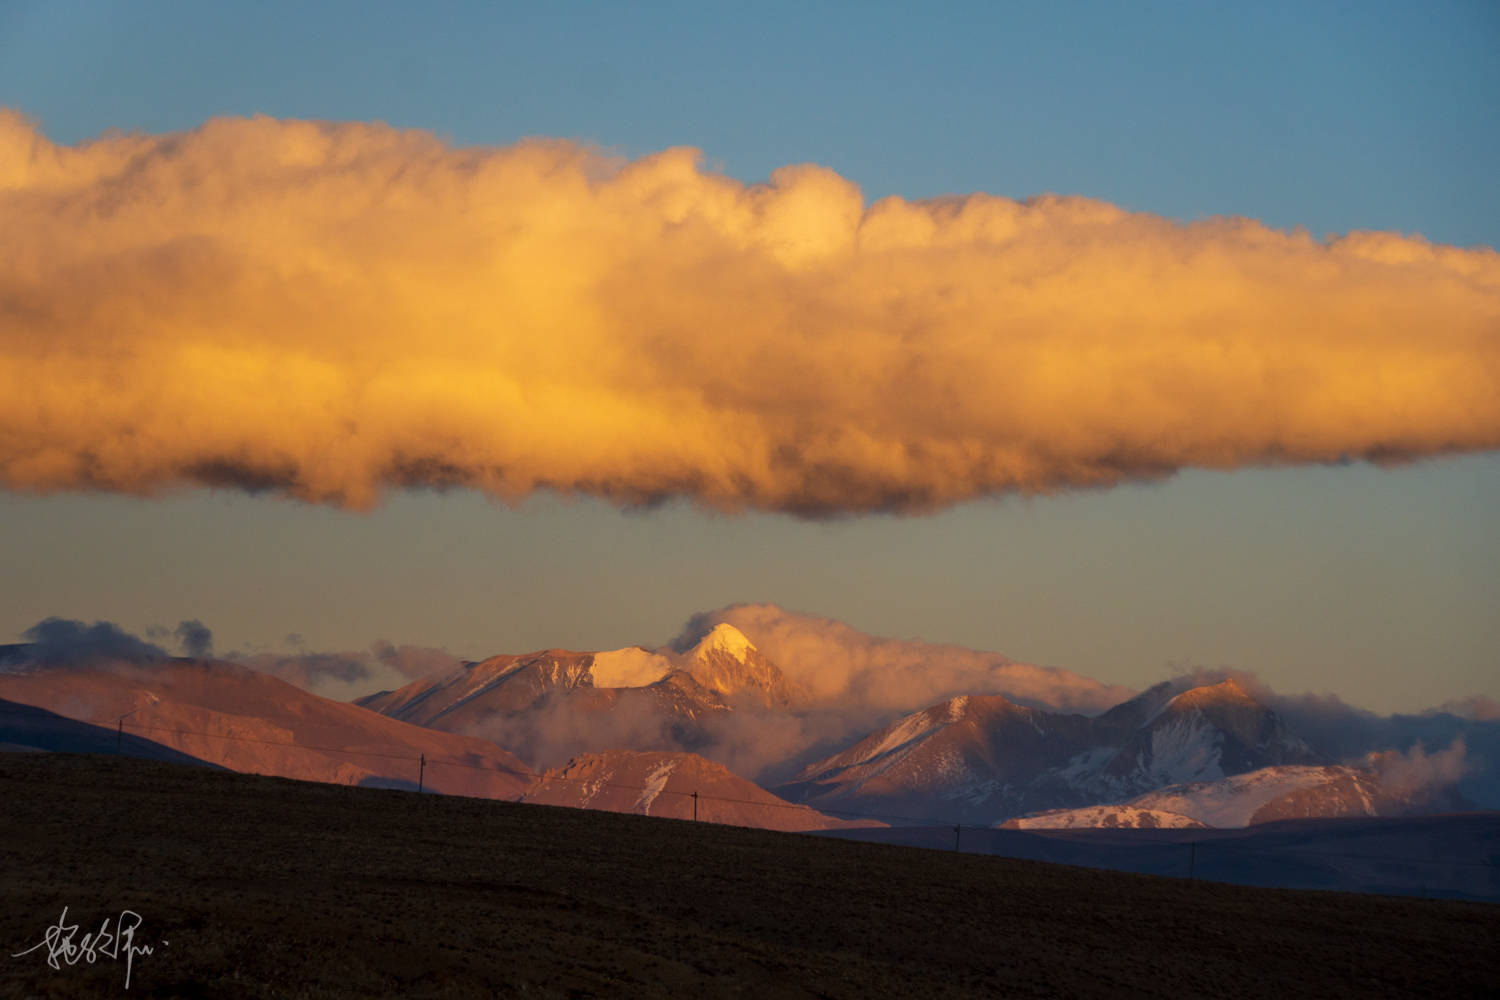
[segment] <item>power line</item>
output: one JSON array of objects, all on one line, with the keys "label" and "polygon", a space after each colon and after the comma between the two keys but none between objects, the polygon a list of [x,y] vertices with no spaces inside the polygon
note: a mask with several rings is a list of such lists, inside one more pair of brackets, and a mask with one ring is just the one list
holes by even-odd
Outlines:
[{"label": "power line", "polygon": [[[78,719],[35,706],[14,704],[18,707],[0,708],[0,715],[34,717],[60,717],[84,724],[105,726],[112,724],[151,733],[229,740],[323,753],[359,755],[419,764],[419,789],[422,783],[421,773],[429,766],[449,766],[531,779],[535,782],[572,782],[598,788],[637,792],[653,791],[649,786],[639,786],[519,768],[506,768],[451,759],[427,759],[423,753],[413,756],[383,751],[321,746],[249,736],[178,729],[138,722],[124,723],[120,717],[106,720]],[[662,788],[657,788],[655,796],[672,795],[706,801],[802,811],[851,820],[875,820],[923,827],[954,829],[956,845],[958,831],[965,828],[977,831],[998,832],[996,827],[975,825],[933,816],[911,816],[851,811],[787,802],[767,793],[773,801],[755,800]],[[1290,854],[1398,863],[1490,868],[1500,867],[1496,863],[1348,853],[1294,848],[1253,848],[1211,840],[1197,840],[1184,845],[1194,852],[1199,847],[1272,857]],[[522,794],[533,794],[535,787]]]}]

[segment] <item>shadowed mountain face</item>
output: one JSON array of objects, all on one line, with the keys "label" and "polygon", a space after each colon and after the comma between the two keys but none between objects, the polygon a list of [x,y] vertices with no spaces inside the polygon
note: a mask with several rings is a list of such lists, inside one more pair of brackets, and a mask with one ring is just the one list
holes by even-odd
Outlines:
[{"label": "shadowed mountain face", "polygon": [[521,801],[534,803],[596,809],[786,831],[826,830],[879,824],[846,822],[817,812],[808,807],[788,803],[713,762],[691,753],[622,751],[582,755],[543,775]]},{"label": "shadowed mountain face", "polygon": [[1305,763],[1319,760],[1305,744],[1288,734],[1278,718],[1229,681],[1172,696],[1169,686],[1159,686],[1095,718],[1029,709],[997,696],[955,698],[899,720],[839,754],[812,764],[779,791],[794,801],[884,815],[990,822],[1028,812],[1112,802],[1171,783],[1215,778],[1288,762]]},{"label": "shadowed mountain face", "polygon": [[1112,795],[1130,794],[1176,783],[1212,780],[1273,765],[1323,763],[1306,743],[1290,735],[1276,713],[1256,702],[1231,679],[1218,684],[1191,689],[1169,700],[1155,715],[1137,728],[1101,771],[1101,779]]},{"label": "shadowed mountain face", "polygon": [[[523,763],[491,743],[401,723],[350,704],[323,699],[278,679],[228,663],[170,660],[126,664],[103,661],[62,665],[14,664],[0,672],[0,697],[112,728],[123,715],[125,731],[192,757],[239,771],[338,783],[416,787],[419,779],[428,790],[514,799],[530,782]],[[419,757],[429,762],[422,775]]]}]

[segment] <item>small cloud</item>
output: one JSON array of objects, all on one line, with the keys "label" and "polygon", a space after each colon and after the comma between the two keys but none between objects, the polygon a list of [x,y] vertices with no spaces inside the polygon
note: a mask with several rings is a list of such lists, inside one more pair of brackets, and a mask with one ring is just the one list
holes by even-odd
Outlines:
[{"label": "small cloud", "polygon": [[25,630],[23,634],[30,646],[29,655],[38,662],[52,664],[78,664],[100,660],[121,660],[133,662],[145,662],[170,659],[169,654],[163,649],[132,634],[113,622],[97,621],[90,625],[78,620],[50,617]]},{"label": "small cloud", "polygon": [[210,659],[213,655],[213,639],[211,630],[197,619],[181,621],[174,632],[185,655],[195,660]]}]

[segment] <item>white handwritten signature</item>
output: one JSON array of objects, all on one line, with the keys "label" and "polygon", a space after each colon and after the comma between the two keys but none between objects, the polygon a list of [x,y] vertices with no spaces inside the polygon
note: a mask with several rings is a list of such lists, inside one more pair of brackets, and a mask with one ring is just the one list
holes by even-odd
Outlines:
[{"label": "white handwritten signature", "polygon": [[[123,957],[126,963],[125,988],[129,989],[134,957],[153,954],[153,947],[134,944],[135,933],[142,920],[140,915],[130,910],[122,911],[111,930],[111,918],[105,917],[97,932],[85,934],[75,942],[80,925],[67,923],[67,907],[65,906],[57,922],[47,928],[42,941],[30,948],[11,956],[15,959],[45,948],[46,963],[54,970],[60,970],[63,964],[72,966],[84,961],[90,964],[101,958],[117,960]],[[169,942],[161,941],[163,947]]]}]

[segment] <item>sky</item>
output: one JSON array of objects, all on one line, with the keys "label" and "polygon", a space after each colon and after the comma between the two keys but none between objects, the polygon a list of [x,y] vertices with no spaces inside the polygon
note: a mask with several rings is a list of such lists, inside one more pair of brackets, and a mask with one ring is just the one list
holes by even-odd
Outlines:
[{"label": "sky", "polygon": [[[691,613],[751,600],[838,619],[868,633],[972,646],[1134,687],[1195,667],[1253,670],[1282,691],[1331,691],[1376,711],[1415,710],[1473,693],[1500,696],[1500,437],[1495,246],[1500,246],[1499,9],[1476,4],[1146,4],[758,5],[506,6],[9,4],[0,9],[0,105],[24,116],[0,125],[0,184],[42,193],[10,204],[10,287],[0,282],[0,367],[12,408],[1,411],[0,640],[52,614],[144,628],[195,618],[212,627],[219,650],[359,649],[380,638],[478,656],[556,646],[589,649],[667,642]],[[434,372],[428,397],[396,385],[359,417],[411,453],[411,441],[456,440],[398,487],[372,488],[361,457],[276,444],[301,470],[291,488],[235,434],[318,425],[321,379],[393,359]],[[33,133],[52,148],[91,142],[70,178],[145,150],[156,164],[107,214],[45,199],[54,177],[14,167]],[[305,392],[253,406],[224,373],[228,348],[264,351],[317,341]],[[514,404],[468,391],[463,358],[534,375]],[[120,450],[118,408],[158,401],[160,454]],[[497,357],[474,313],[501,298],[511,327],[537,334]],[[219,467],[219,488],[173,486],[225,440],[249,458]],[[299,187],[276,186],[257,149],[323,169]],[[99,459],[89,477],[16,458],[54,447]],[[594,456],[590,404],[618,417],[632,435]],[[494,251],[528,280],[495,293],[474,261]],[[611,297],[584,309],[575,275],[603,276]],[[403,216],[355,196],[377,184],[406,198]],[[166,258],[157,229],[217,250]],[[204,391],[190,400],[175,367],[191,348]],[[509,218],[526,218],[532,243],[493,243]],[[925,200],[980,192],[960,216]],[[1011,258],[964,232],[1009,233]],[[835,244],[864,211],[858,255]],[[410,305],[442,295],[446,312],[427,322]],[[549,418],[512,442],[523,409]],[[1140,351],[1111,354],[1125,328]],[[1025,336],[986,341],[991,324]],[[466,440],[458,416],[488,430]]]}]

